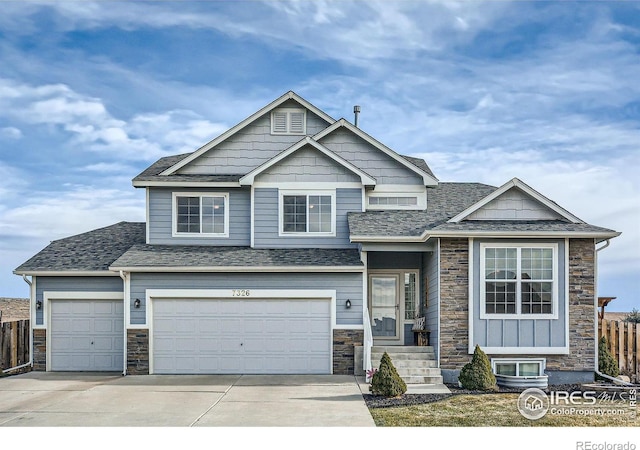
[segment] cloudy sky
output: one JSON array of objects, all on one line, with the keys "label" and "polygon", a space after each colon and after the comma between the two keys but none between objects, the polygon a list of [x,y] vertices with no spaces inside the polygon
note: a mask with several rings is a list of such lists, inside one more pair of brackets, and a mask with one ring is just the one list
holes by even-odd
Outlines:
[{"label": "cloudy sky", "polygon": [[587,222],[622,232],[599,257],[599,295],[619,297],[608,309],[626,311],[640,306],[640,56],[640,2],[413,1],[299,1],[93,2],[2,1],[0,19],[0,296],[28,296],[27,285],[11,271],[52,240],[121,221],[144,221],[144,193],[131,187],[131,179],[161,156],[192,151],[291,89],[335,118],[353,119],[352,105],[361,104],[360,126],[397,152],[425,158],[440,181],[476,181],[499,186],[516,176]]}]

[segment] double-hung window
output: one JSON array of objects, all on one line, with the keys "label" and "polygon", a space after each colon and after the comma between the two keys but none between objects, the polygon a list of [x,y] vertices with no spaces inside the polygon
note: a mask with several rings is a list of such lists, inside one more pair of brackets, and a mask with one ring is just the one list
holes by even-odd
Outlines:
[{"label": "double-hung window", "polygon": [[541,244],[505,245],[481,243],[481,284],[480,288],[481,302],[481,317],[490,318],[509,317],[532,318],[549,318],[557,314],[557,293],[558,285],[557,266],[557,244]]},{"label": "double-hung window", "polygon": [[280,232],[283,235],[308,234],[310,235],[335,236],[335,196],[334,192],[325,191],[327,192],[297,193],[282,192],[280,198],[281,223]]},{"label": "double-hung window", "polygon": [[174,193],[173,197],[174,211],[174,236],[182,236],[186,235],[199,236],[228,237],[228,194],[224,193]]}]

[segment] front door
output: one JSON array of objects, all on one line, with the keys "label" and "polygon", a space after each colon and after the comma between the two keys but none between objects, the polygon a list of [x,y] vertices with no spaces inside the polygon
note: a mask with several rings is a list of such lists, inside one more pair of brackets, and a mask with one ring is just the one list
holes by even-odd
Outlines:
[{"label": "front door", "polygon": [[369,277],[369,287],[371,306],[372,333],[374,338],[381,340],[400,340],[400,307],[399,298],[400,274],[376,274]]}]

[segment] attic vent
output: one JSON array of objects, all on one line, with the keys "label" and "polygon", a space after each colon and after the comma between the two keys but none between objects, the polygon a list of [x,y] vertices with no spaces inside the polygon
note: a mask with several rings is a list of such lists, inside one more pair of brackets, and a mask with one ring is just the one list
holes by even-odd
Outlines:
[{"label": "attic vent", "polygon": [[305,118],[307,112],[303,109],[279,108],[281,109],[274,110],[271,115],[271,134],[278,134],[304,135],[306,131],[306,122]]}]

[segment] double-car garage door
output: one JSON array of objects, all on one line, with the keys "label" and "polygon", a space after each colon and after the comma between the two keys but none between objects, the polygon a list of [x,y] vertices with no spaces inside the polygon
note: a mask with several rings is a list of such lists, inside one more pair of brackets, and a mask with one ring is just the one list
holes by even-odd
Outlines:
[{"label": "double-car garage door", "polygon": [[154,374],[331,374],[331,320],[330,301],[325,299],[204,299],[152,299],[151,366]]}]

